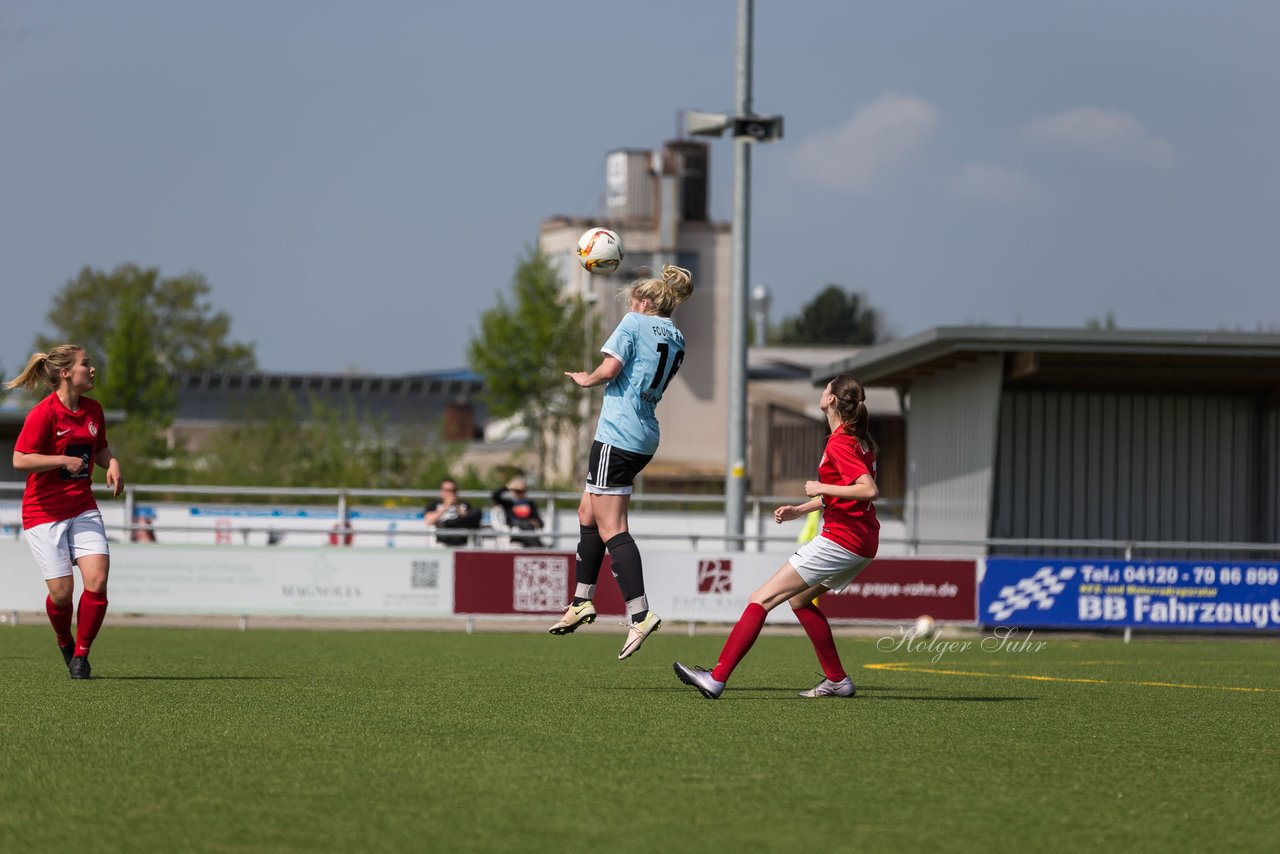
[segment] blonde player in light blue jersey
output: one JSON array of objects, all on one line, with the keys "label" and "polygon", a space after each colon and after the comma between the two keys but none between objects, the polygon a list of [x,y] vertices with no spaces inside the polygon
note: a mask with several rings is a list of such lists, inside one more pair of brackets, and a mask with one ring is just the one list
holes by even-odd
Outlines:
[{"label": "blonde player in light blue jersey", "polygon": [[582,625],[595,622],[597,613],[592,601],[605,551],[611,555],[613,572],[630,614],[628,636],[618,658],[625,659],[638,650],[645,639],[662,625],[660,617],[648,609],[640,552],[628,530],[628,509],[634,479],[652,458],[658,447],[660,435],[655,409],[685,358],[684,336],[671,320],[673,310],[693,293],[690,271],[669,265],[663,267],[661,278],[637,280],[623,290],[621,297],[629,300],[630,310],[600,350],[605,356],[593,372],[565,372],[579,386],[587,388],[607,383],[590,459],[585,488],[579,507],[580,539],[577,550],[575,595],[562,618],[549,631],[555,635],[570,634]]}]

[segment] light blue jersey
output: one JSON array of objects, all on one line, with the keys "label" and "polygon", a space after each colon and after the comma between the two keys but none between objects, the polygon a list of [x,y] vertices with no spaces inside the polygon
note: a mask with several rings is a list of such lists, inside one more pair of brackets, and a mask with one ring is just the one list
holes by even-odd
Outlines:
[{"label": "light blue jersey", "polygon": [[653,455],[659,447],[660,430],[654,409],[685,358],[684,336],[670,318],[631,312],[626,315],[600,350],[623,363],[622,371],[606,387],[595,440],[633,453]]}]

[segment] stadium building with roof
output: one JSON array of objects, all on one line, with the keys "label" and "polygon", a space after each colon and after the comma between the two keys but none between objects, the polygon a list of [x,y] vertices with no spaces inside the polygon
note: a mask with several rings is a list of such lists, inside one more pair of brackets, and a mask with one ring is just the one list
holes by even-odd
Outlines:
[{"label": "stadium building with roof", "polygon": [[914,336],[873,347],[812,371],[815,385],[847,372],[871,387],[895,389],[902,402],[906,449],[906,525],[923,553],[1036,553],[1040,550],[1000,540],[1099,540],[1131,544],[1156,543],[1275,544],[1280,538],[1280,334],[939,326]]},{"label": "stadium building with roof", "polygon": [[179,374],[174,380],[179,404],[171,429],[174,442],[196,449],[209,432],[232,421],[255,417],[275,406],[289,405],[300,420],[307,421],[321,408],[342,413],[350,411],[365,428],[380,428],[393,435],[411,433],[442,441],[468,442],[481,438],[488,414],[479,399],[483,384],[481,378],[470,371],[460,370],[401,375],[246,372],[200,372]]},{"label": "stadium building with roof", "polygon": [[[819,386],[841,373],[852,373],[868,386],[895,389],[902,403],[906,451],[906,524],[921,553],[980,554],[1039,554],[1043,550],[1007,540],[1079,541],[1082,553],[1152,552],[1144,543],[1276,544],[1280,539],[1280,334],[943,326],[865,350],[815,369],[810,379]],[[1234,553],[1222,546],[1199,550],[1182,547],[1177,554],[1193,557]],[[1234,552],[1259,558],[1280,556],[1279,546],[1274,553],[1250,548]]]}]

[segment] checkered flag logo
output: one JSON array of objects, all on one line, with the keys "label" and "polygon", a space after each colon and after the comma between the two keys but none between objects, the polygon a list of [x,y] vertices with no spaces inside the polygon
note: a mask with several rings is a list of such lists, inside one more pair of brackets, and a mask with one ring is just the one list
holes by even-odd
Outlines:
[{"label": "checkered flag logo", "polygon": [[1017,611],[1030,608],[1034,602],[1038,610],[1046,610],[1053,606],[1056,596],[1065,589],[1065,582],[1075,575],[1076,569],[1072,567],[1064,567],[1056,570],[1052,567],[1043,567],[1030,577],[1021,579],[1014,585],[1002,587],[996,600],[990,604],[988,610],[995,620],[1004,620]]}]

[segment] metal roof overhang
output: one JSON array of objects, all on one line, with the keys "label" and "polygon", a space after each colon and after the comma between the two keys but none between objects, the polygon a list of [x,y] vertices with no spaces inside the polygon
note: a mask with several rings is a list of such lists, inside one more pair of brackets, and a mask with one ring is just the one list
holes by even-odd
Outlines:
[{"label": "metal roof overhang", "polygon": [[908,387],[914,379],[952,368],[985,355],[1003,356],[1005,385],[1107,388],[1122,390],[1247,391],[1280,393],[1280,334],[1150,330],[1092,330],[1051,328],[937,327],[914,336],[880,345],[812,371],[811,380],[819,386],[840,373],[851,373],[868,386]]}]

